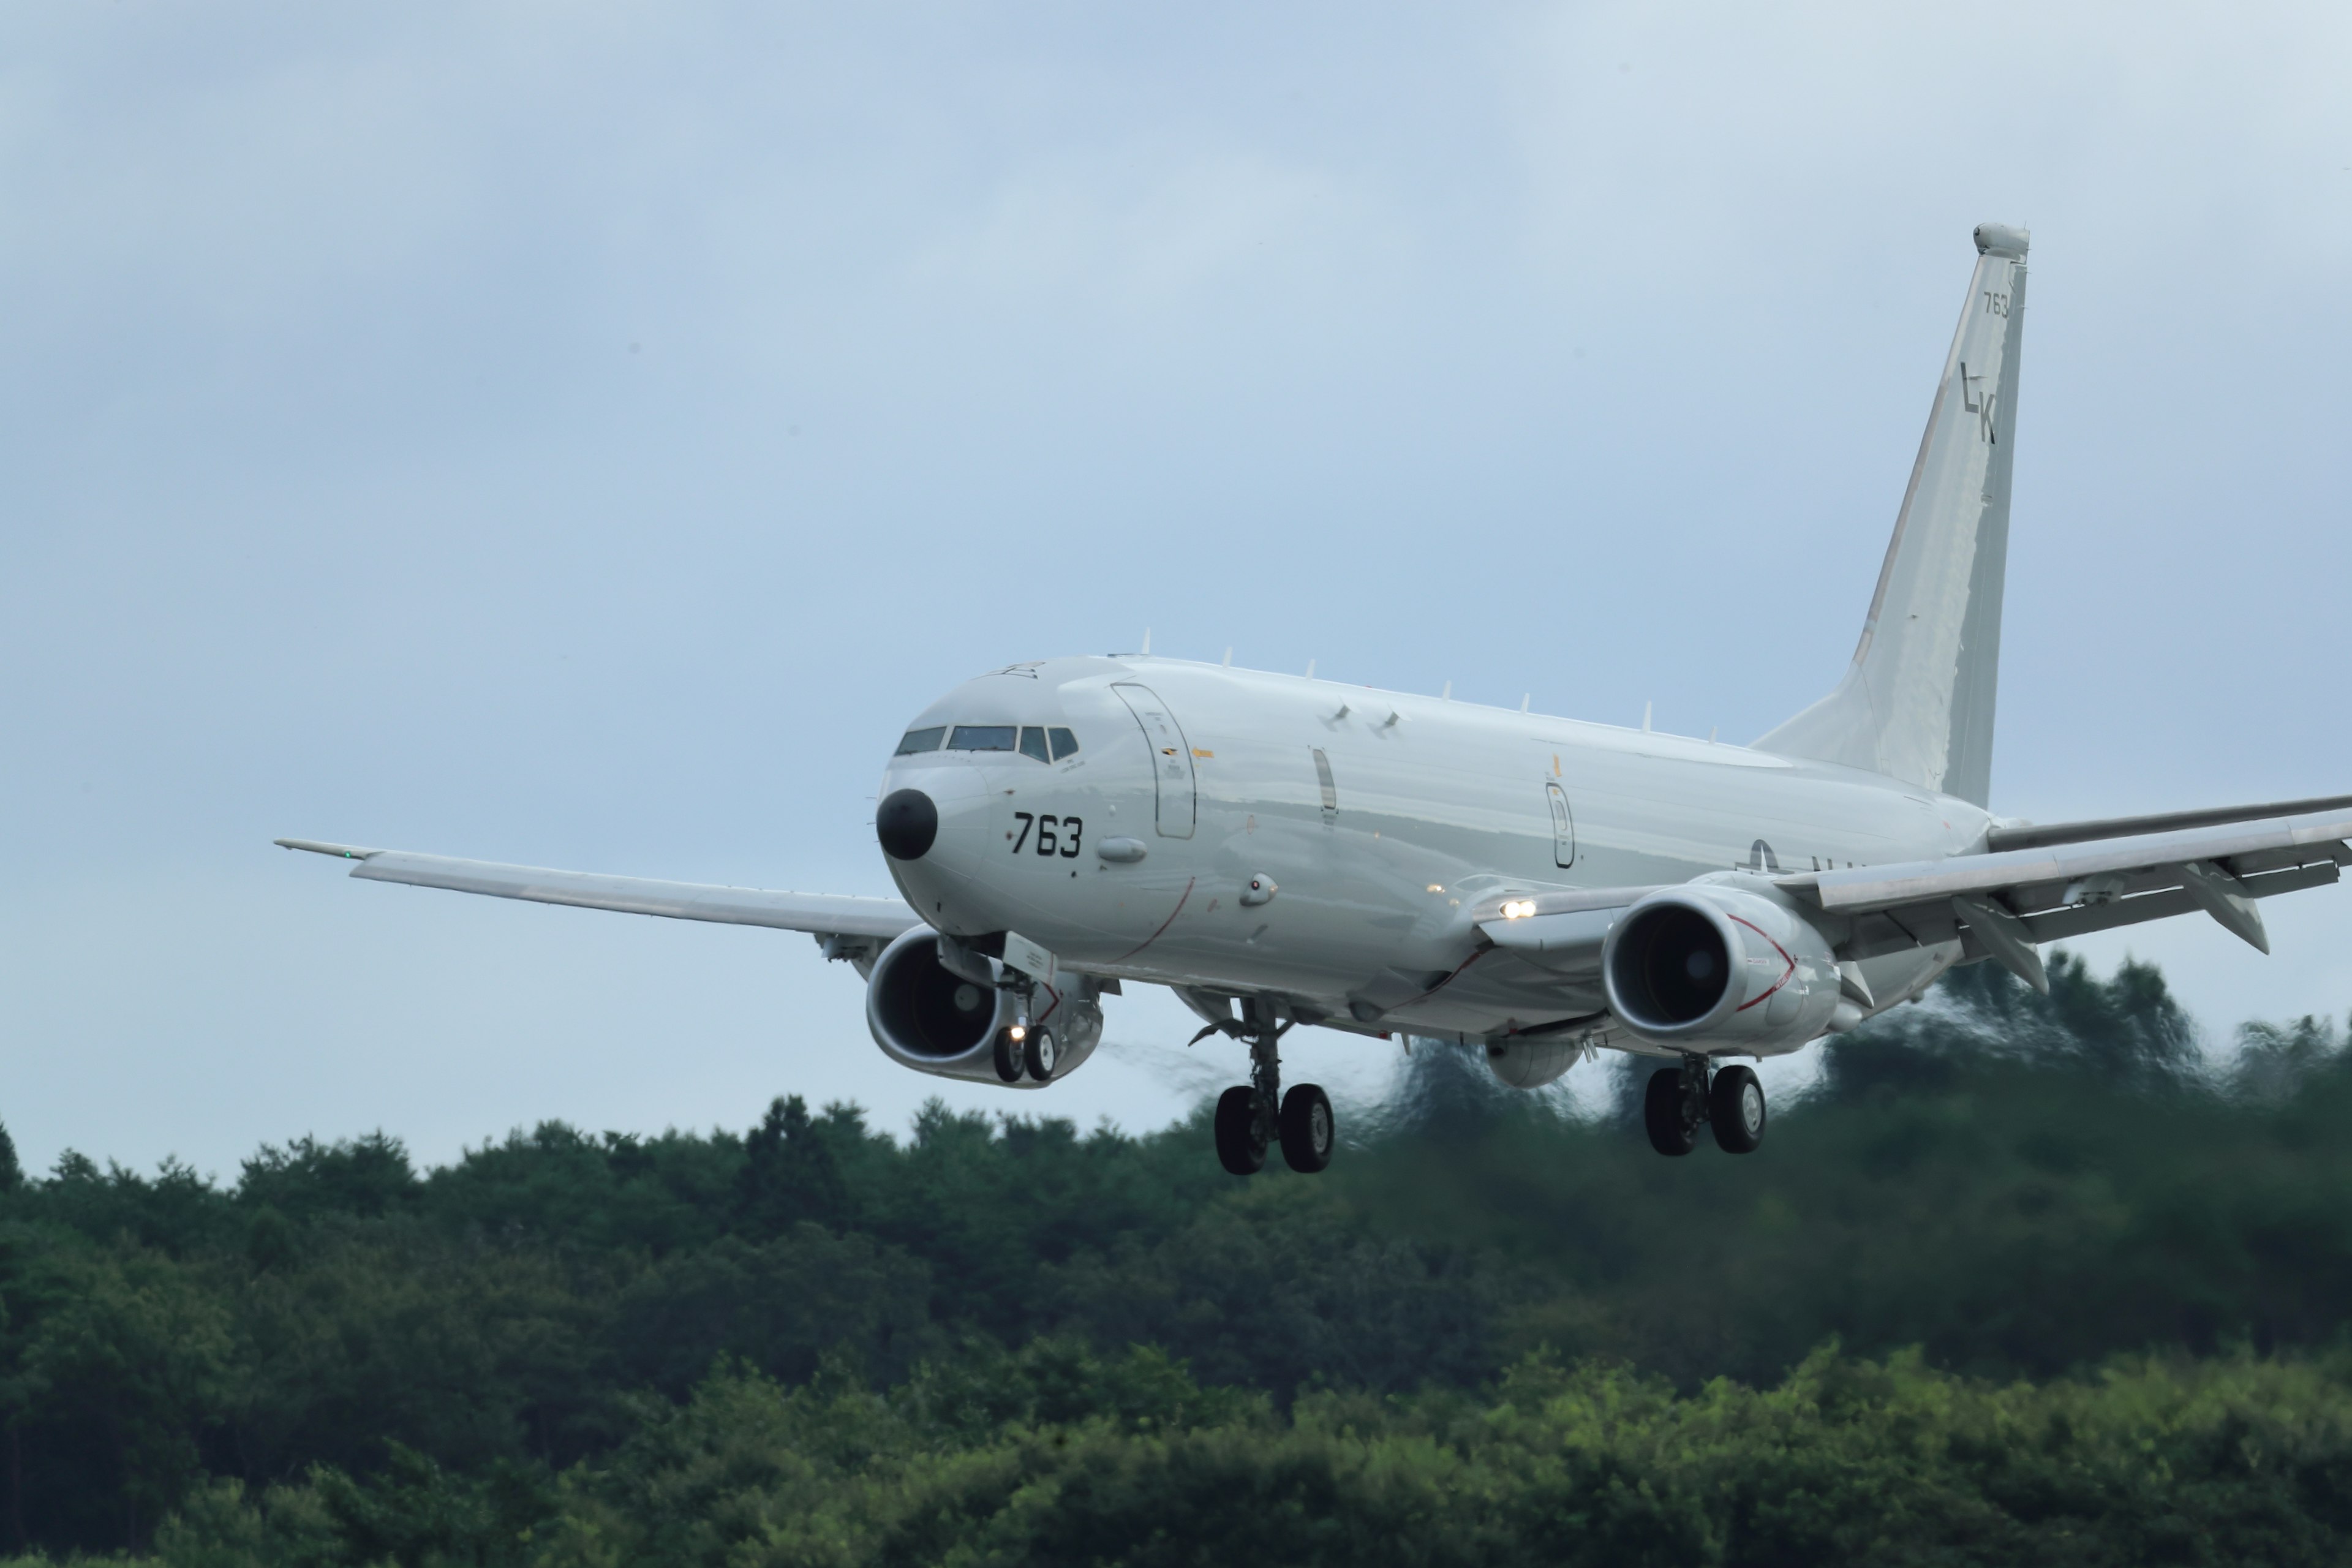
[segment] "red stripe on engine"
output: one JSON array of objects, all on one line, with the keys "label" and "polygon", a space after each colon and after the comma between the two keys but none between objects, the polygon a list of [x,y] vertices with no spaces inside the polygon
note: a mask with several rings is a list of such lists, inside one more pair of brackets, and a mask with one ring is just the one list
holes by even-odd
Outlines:
[{"label": "red stripe on engine", "polygon": [[1742,1012],[1768,1000],[1787,984],[1793,975],[1795,967],[1793,958],[1771,937],[1751,922],[1733,914],[1731,919],[1764,938],[1782,958],[1787,966],[1782,976],[1764,994],[1740,1005],[1735,1012]]}]

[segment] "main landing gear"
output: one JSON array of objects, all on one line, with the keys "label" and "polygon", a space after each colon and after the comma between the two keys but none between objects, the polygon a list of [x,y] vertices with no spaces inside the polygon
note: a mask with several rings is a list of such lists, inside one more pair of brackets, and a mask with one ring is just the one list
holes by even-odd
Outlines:
[{"label": "main landing gear", "polygon": [[1216,1150],[1223,1167],[1236,1175],[1253,1174],[1263,1167],[1270,1145],[1278,1141],[1289,1167],[1303,1173],[1320,1172],[1329,1164],[1336,1144],[1336,1123],[1329,1100],[1319,1085],[1299,1084],[1281,1093],[1276,1043],[1290,1026],[1277,1026],[1272,1003],[1252,996],[1243,1000],[1244,1022],[1223,1026],[1250,1046],[1252,1083],[1225,1089],[1216,1104],[1213,1121]]},{"label": "main landing gear", "polygon": [[1700,1126],[1710,1125],[1719,1148],[1732,1153],[1752,1152],[1760,1143],[1766,1125],[1765,1096],[1756,1073],[1746,1066],[1728,1066],[1711,1071],[1708,1058],[1685,1054],[1681,1068],[1659,1068],[1649,1079],[1644,1096],[1644,1124],[1651,1144],[1659,1153],[1675,1157],[1689,1153],[1696,1145]]}]

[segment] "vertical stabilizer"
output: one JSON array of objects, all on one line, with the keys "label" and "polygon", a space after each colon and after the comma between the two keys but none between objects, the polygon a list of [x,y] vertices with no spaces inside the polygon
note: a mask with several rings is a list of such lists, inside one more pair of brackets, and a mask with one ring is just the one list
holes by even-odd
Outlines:
[{"label": "vertical stabilizer", "polygon": [[1754,742],[1762,750],[1847,764],[1988,805],[2028,237],[2022,230],[1986,223],[1974,231],[1979,257],[1853,665],[1836,690]]}]

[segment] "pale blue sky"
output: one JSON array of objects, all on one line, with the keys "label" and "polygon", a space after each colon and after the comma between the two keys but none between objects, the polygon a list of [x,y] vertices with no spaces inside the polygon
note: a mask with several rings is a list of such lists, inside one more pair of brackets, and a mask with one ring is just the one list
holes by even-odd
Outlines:
[{"label": "pale blue sky", "polygon": [[[907,714],[977,669],[1058,651],[1155,648],[1488,701],[1747,739],[1828,689],[1850,654],[1985,218],[2033,225],[1995,807],[2046,819],[2352,790],[2344,710],[2352,349],[2352,13],[2340,6],[2047,5],[2024,17],[1893,5],[1077,6],[510,4],[361,8],[114,2],[0,15],[0,1113],[35,1165],[69,1145],[144,1164],[172,1151],[225,1173],[259,1140],[389,1129],[431,1158],[547,1115],[614,1129],[747,1122],[774,1091],[858,1099],[895,1126],[925,1097],[1007,1104],[890,1068],[865,1036],[856,981],[803,940],[356,884],[268,845],[285,833],[602,870],[842,891],[888,890],[866,824],[878,765]],[[2352,1005],[2352,889],[2273,904],[2267,961],[2201,921],[2134,932],[2210,1024]],[[1024,1108],[1152,1126],[1236,1065],[1163,1000],[1129,999],[1095,1065]],[[1302,1069],[1372,1085],[1391,1058],[1332,1036]]]}]

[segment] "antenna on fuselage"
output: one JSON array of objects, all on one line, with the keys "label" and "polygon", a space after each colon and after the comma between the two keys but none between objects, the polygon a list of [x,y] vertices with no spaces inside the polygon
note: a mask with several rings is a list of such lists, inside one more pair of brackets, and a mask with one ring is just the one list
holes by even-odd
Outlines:
[{"label": "antenna on fuselage", "polygon": [[1147,627],[1143,636],[1140,650],[1140,655],[1149,656],[1150,652],[1151,639],[1151,633],[1150,628]]},{"label": "antenna on fuselage", "polygon": [[1522,706],[1520,710],[1524,713],[1528,712],[1531,701],[1531,692],[1523,695]]},{"label": "antenna on fuselage", "polygon": [[1644,710],[1642,727],[1643,732],[1652,732],[1652,721],[1653,701],[1645,700]]},{"label": "antenna on fuselage", "polygon": [[1224,651],[1222,663],[1223,668],[1230,668],[1232,665],[1233,656],[1233,648],[1229,646]]}]

